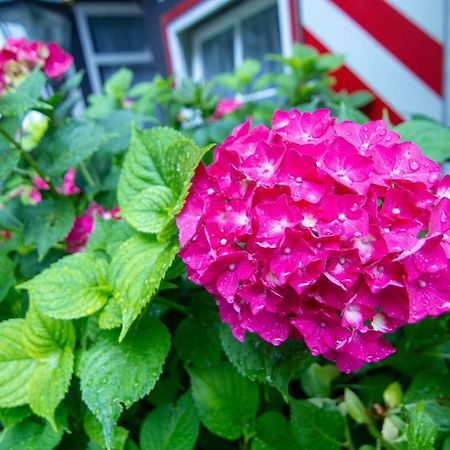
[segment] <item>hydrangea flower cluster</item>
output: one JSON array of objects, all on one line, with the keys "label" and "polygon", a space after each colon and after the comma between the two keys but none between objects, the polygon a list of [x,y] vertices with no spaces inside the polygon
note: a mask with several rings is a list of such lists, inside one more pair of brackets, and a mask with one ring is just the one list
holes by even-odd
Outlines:
[{"label": "hydrangea flower cluster", "polygon": [[66,53],[54,42],[46,43],[39,41],[29,41],[23,38],[9,38],[0,52],[0,96],[9,88],[16,86],[37,66],[41,67],[48,78],[58,78],[69,69],[73,61],[72,56]]},{"label": "hydrangea flower cluster", "polygon": [[401,141],[397,133],[388,130],[383,120],[360,125],[347,120],[338,124],[327,109],[303,113],[293,110],[289,112],[277,111],[274,115],[271,130],[261,124],[252,129],[249,121],[237,127],[215,151],[214,160],[210,166],[199,165],[185,207],[177,218],[181,248],[180,255],[186,264],[189,278],[213,294],[218,304],[222,320],[230,325],[235,337],[243,342],[246,332],[256,333],[264,340],[277,346],[291,337],[304,340],[312,353],[335,361],[341,371],[350,373],[366,363],[380,361],[396,351],[383,336],[406,324],[450,311],[450,176],[440,179],[440,166],[426,157],[414,143]]}]

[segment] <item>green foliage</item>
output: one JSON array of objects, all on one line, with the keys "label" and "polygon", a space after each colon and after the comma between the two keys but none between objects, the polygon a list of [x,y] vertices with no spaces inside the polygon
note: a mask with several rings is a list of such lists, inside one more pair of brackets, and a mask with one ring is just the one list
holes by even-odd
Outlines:
[{"label": "green foliage", "polygon": [[173,130],[165,128],[154,128],[144,132],[134,130],[130,148],[125,160],[118,187],[118,199],[125,219],[139,231],[147,233],[161,233],[172,221],[183,205],[187,194],[194,171],[206,150],[197,147],[193,141],[185,138],[179,133]]},{"label": "green foliage", "polygon": [[415,142],[426,156],[440,163],[450,158],[450,128],[434,121],[418,118],[403,123],[394,128],[400,134],[402,141],[411,141]]},{"label": "green foliage", "polygon": [[[105,83],[104,92],[89,97],[87,110],[75,119],[70,112],[78,99],[71,91],[82,83],[82,72],[71,77],[49,98],[44,98],[46,77],[37,69],[0,100],[0,449],[86,448],[92,450],[217,450],[352,449],[365,450],[450,449],[449,326],[448,316],[405,327],[389,337],[398,351],[393,357],[347,376],[339,373],[334,364],[312,357],[301,341],[291,340],[276,348],[248,332],[242,344],[220,320],[216,303],[210,295],[187,280],[185,265],[176,254],[179,248],[175,218],[183,206],[197,165],[213,159],[207,150],[230,134],[232,128],[251,116],[254,124],[269,124],[274,110],[296,108],[307,111],[326,106],[341,120],[366,121],[360,108],[372,100],[368,92],[334,92],[332,73],[343,63],[340,55],[320,54],[308,46],[295,45],[291,56],[271,56],[270,66],[248,59],[233,71],[204,83],[184,80],[175,87],[172,78],[158,75],[150,81],[133,85],[133,72],[122,68]],[[442,161],[448,158],[448,129],[419,115],[396,128],[403,138],[415,140],[429,156]],[[242,102],[235,111],[219,118],[214,114],[221,92]],[[74,168],[76,191],[64,192],[62,183],[68,168]],[[266,92],[276,92],[276,97],[266,98]]]},{"label": "green foliage", "polygon": [[148,393],[155,385],[161,373],[164,362],[170,347],[170,334],[157,318],[142,322],[129,333],[126,338],[119,345],[117,332],[111,331],[104,331],[99,334],[93,346],[83,353],[80,364],[81,387],[83,399],[102,425],[106,444],[110,446],[112,438],[113,428],[122,411],[123,405],[127,408]]},{"label": "green foliage", "polygon": [[191,380],[194,400],[197,406],[200,419],[205,426],[212,432],[227,439],[238,439],[243,433],[246,437],[253,430],[255,417],[259,402],[259,390],[256,384],[243,378],[228,362],[206,368],[196,368],[189,369]]},{"label": "green foliage", "polygon": [[158,407],[151,412],[144,420],[140,433],[140,448],[143,450],[193,450],[197,439],[199,428],[199,421],[196,408],[193,402],[191,394],[188,393],[183,396],[174,404],[165,404]]},{"label": "green foliage", "polygon": [[291,402],[291,416],[292,432],[295,437],[303,448],[322,450],[320,449],[328,450],[339,449],[343,446],[344,440],[345,424],[344,419],[338,408],[332,403],[328,401],[297,400]]},{"label": "green foliage", "polygon": [[83,317],[91,314],[103,307],[110,295],[109,278],[109,268],[105,260],[88,253],[82,253],[64,257],[36,277],[20,286],[23,289],[27,289],[31,297],[41,311],[52,317],[62,319],[73,319]]}]

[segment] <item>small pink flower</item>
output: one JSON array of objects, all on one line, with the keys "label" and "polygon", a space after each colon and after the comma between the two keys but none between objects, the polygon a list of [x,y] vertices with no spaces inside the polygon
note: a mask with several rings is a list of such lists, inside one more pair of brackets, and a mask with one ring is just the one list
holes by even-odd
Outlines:
[{"label": "small pink flower", "polygon": [[232,98],[228,99],[221,99],[217,104],[215,111],[213,115],[213,118],[217,120],[227,115],[232,113],[238,109],[242,107],[242,103],[236,99]]},{"label": "small pink flower", "polygon": [[118,207],[114,208],[110,211],[105,211],[102,206],[93,201],[81,216],[77,216],[71,229],[65,240],[67,245],[67,252],[74,253],[82,251],[86,245],[92,232],[93,232],[95,223],[95,215],[97,215],[105,220],[109,220],[111,219],[118,220],[120,211]]},{"label": "small pink flower", "polygon": [[424,156],[414,143],[399,143],[399,136],[380,121],[359,125],[348,121],[337,124],[326,109],[305,114],[293,109],[289,112],[277,111],[273,116],[272,131],[260,125],[251,130],[249,120],[237,127],[215,150],[214,161],[209,167],[199,165],[183,210],[177,217],[181,247],[180,255],[186,264],[189,279],[202,285],[216,298],[222,320],[229,324],[235,337],[243,342],[248,331],[275,345],[279,345],[290,337],[303,340],[313,355],[335,360],[338,368],[347,373],[387,357],[395,351],[384,336],[407,324],[450,311],[450,177],[440,178],[440,166]]},{"label": "small pink flower", "polygon": [[30,189],[28,197],[31,204],[34,205],[41,202],[42,201],[42,197],[40,192],[39,191],[36,187],[32,186]]},{"label": "small pink flower", "polygon": [[48,56],[45,60],[44,67],[44,71],[46,75],[50,78],[59,78],[63,74],[68,71],[73,62],[73,57],[65,52],[54,42],[49,42],[51,43],[47,44]]},{"label": "small pink flower", "polygon": [[73,168],[69,168],[64,176],[62,184],[62,192],[67,196],[75,195],[79,193],[81,191],[80,190],[75,184],[76,170]]},{"label": "small pink flower", "polygon": [[49,186],[47,182],[42,178],[38,176],[34,176],[36,177],[33,177],[33,183],[36,188],[40,190],[48,190],[49,188]]}]

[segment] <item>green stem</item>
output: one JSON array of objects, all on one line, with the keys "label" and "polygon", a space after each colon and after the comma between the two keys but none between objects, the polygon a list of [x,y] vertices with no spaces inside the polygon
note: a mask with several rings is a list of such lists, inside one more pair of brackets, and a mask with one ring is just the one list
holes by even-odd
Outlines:
[{"label": "green stem", "polygon": [[349,449],[350,450],[355,450],[355,447],[352,439],[347,415],[345,417],[345,434],[347,446]]},{"label": "green stem", "polygon": [[57,191],[51,182],[41,169],[36,162],[28,152],[24,150],[18,142],[6,131],[0,126],[0,133],[20,154],[30,167],[32,167],[39,177],[46,181],[49,186],[49,189],[52,194],[57,195]]},{"label": "green stem", "polygon": [[161,297],[155,297],[154,301],[160,304],[164,305],[177,311],[185,315],[190,315],[190,311],[189,308],[183,305],[171,300]]},{"label": "green stem", "polygon": [[398,448],[396,445],[392,444],[385,440],[380,432],[372,422],[367,423],[368,432],[376,439],[376,440],[382,444],[382,446],[388,450],[398,450]]},{"label": "green stem", "polygon": [[84,163],[80,163],[79,166],[81,172],[86,181],[90,187],[95,188],[97,187],[97,183],[95,181]]}]

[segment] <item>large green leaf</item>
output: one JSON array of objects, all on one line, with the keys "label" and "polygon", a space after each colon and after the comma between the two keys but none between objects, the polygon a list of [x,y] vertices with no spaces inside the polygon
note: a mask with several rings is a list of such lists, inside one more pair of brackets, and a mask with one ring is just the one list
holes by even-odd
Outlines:
[{"label": "large green leaf", "polygon": [[42,169],[48,174],[52,176],[57,176],[61,174],[71,167],[75,167],[88,158],[99,149],[101,145],[109,139],[109,135],[105,132],[103,128],[92,123],[86,122],[71,121],[60,128],[50,128],[42,140],[37,150],[38,154],[38,162]]},{"label": "large green leaf", "polygon": [[135,235],[120,246],[112,260],[111,267],[111,274],[113,294],[121,308],[123,325],[121,336],[121,340],[133,322],[138,316],[143,308],[152,298],[159,286],[174,258],[178,249],[178,244],[174,239],[163,243],[157,241],[154,237],[143,235]]},{"label": "large green leaf", "polygon": [[324,450],[340,450],[344,443],[345,423],[344,419],[337,406],[328,401],[291,400],[291,429],[294,436],[303,448],[307,449]]},{"label": "large green leaf", "polygon": [[99,334],[93,346],[82,354],[80,370],[82,397],[90,409],[102,424],[107,447],[111,442],[113,429],[122,410],[122,405],[128,407],[148,393],[153,388],[161,373],[164,362],[170,347],[170,336],[166,328],[159,320],[153,318],[142,322],[131,330],[123,341],[119,345],[118,338],[118,333],[113,331],[104,331]]},{"label": "large green leaf", "polygon": [[199,428],[199,421],[196,408],[194,404],[190,393],[187,393],[174,404],[168,404],[162,405],[152,411],[145,419],[140,432],[140,446],[141,450],[193,450],[197,439]]},{"label": "large green leaf", "polygon": [[252,442],[251,450],[301,450],[302,448],[298,442],[294,438],[290,429],[289,424],[285,417],[280,412],[272,411],[268,411],[258,418],[256,424],[256,435]]},{"label": "large green leaf", "polygon": [[35,413],[48,419],[56,429],[54,411],[66,393],[71,379],[73,364],[73,351],[75,340],[74,328],[70,322],[54,320],[43,315],[32,306],[29,310],[25,319],[16,319],[7,321],[0,324],[0,407],[10,407],[29,403]]},{"label": "large green leaf", "polygon": [[201,421],[210,431],[224,438],[232,440],[238,439],[242,434],[246,436],[250,435],[254,426],[255,417],[259,403],[259,392],[257,384],[248,380],[240,375],[230,363],[222,363],[213,367],[199,368],[191,368],[189,372],[191,379],[193,395]]},{"label": "large green leaf", "polygon": [[28,386],[29,380],[37,364],[35,360],[31,358],[24,346],[23,338],[25,323],[25,319],[12,319],[7,321],[0,323],[0,407],[12,407],[22,405],[28,403]]},{"label": "large green leaf", "polygon": [[30,296],[42,312],[51,317],[62,319],[72,319],[87,316],[99,310],[107,301],[110,293],[109,282],[109,270],[108,265],[104,259],[96,257],[88,253],[79,253],[62,258],[34,278],[19,286],[28,290]]},{"label": "large green leaf", "polygon": [[51,450],[57,447],[62,438],[64,432],[63,428],[58,428],[58,431],[53,430],[50,424],[43,425],[31,419],[28,419],[5,429],[0,436],[0,450]]},{"label": "large green leaf", "polygon": [[440,163],[450,158],[450,128],[434,121],[421,119],[414,119],[398,125],[395,129],[400,135],[402,140],[415,142],[421,149],[424,154],[434,160]]},{"label": "large green leaf", "polygon": [[24,329],[24,346],[30,356],[34,358],[37,362],[30,379],[28,389],[28,402],[35,413],[46,418],[56,427],[54,419],[54,411],[67,392],[69,386],[73,368],[73,352],[75,341],[75,333],[72,323],[67,321],[55,320],[45,316],[32,306],[27,313]]},{"label": "large green leaf", "polygon": [[293,376],[307,366],[312,360],[310,353],[300,341],[289,341],[277,347],[264,342],[255,335],[247,335],[244,343],[239,342],[232,334],[228,326],[223,326],[221,334],[222,344],[226,354],[232,363],[238,370],[242,374],[250,379],[271,385],[278,389],[283,395],[286,400],[288,397],[288,385]]},{"label": "large green leaf", "polygon": [[408,449],[413,450],[432,450],[435,448],[433,444],[437,436],[438,429],[432,418],[425,412],[423,403],[419,403],[407,411],[408,421],[406,428],[406,434],[408,445]]},{"label": "large green leaf", "polygon": [[159,233],[166,228],[183,206],[191,181],[194,171],[206,150],[198,147],[192,140],[188,139],[178,132],[168,128],[154,128],[146,131],[133,130],[130,150],[126,156],[119,182],[118,193],[119,203],[125,219],[139,231],[149,233]]},{"label": "large green leaf", "polygon": [[4,298],[9,290],[15,283],[15,278],[14,271],[15,265],[13,261],[5,254],[0,253],[0,303]]},{"label": "large green leaf", "polygon": [[52,246],[65,238],[71,229],[74,221],[75,213],[71,199],[66,197],[62,197],[55,199],[47,199],[34,206],[27,208],[25,220],[26,225],[25,232],[25,243],[32,247],[36,247],[41,261]]},{"label": "large green leaf", "polygon": [[38,99],[45,85],[45,76],[38,70],[34,70],[31,75],[12,92],[7,94],[0,98],[0,114],[6,116],[19,116],[33,109],[52,109],[52,107],[48,104],[39,100]]}]

